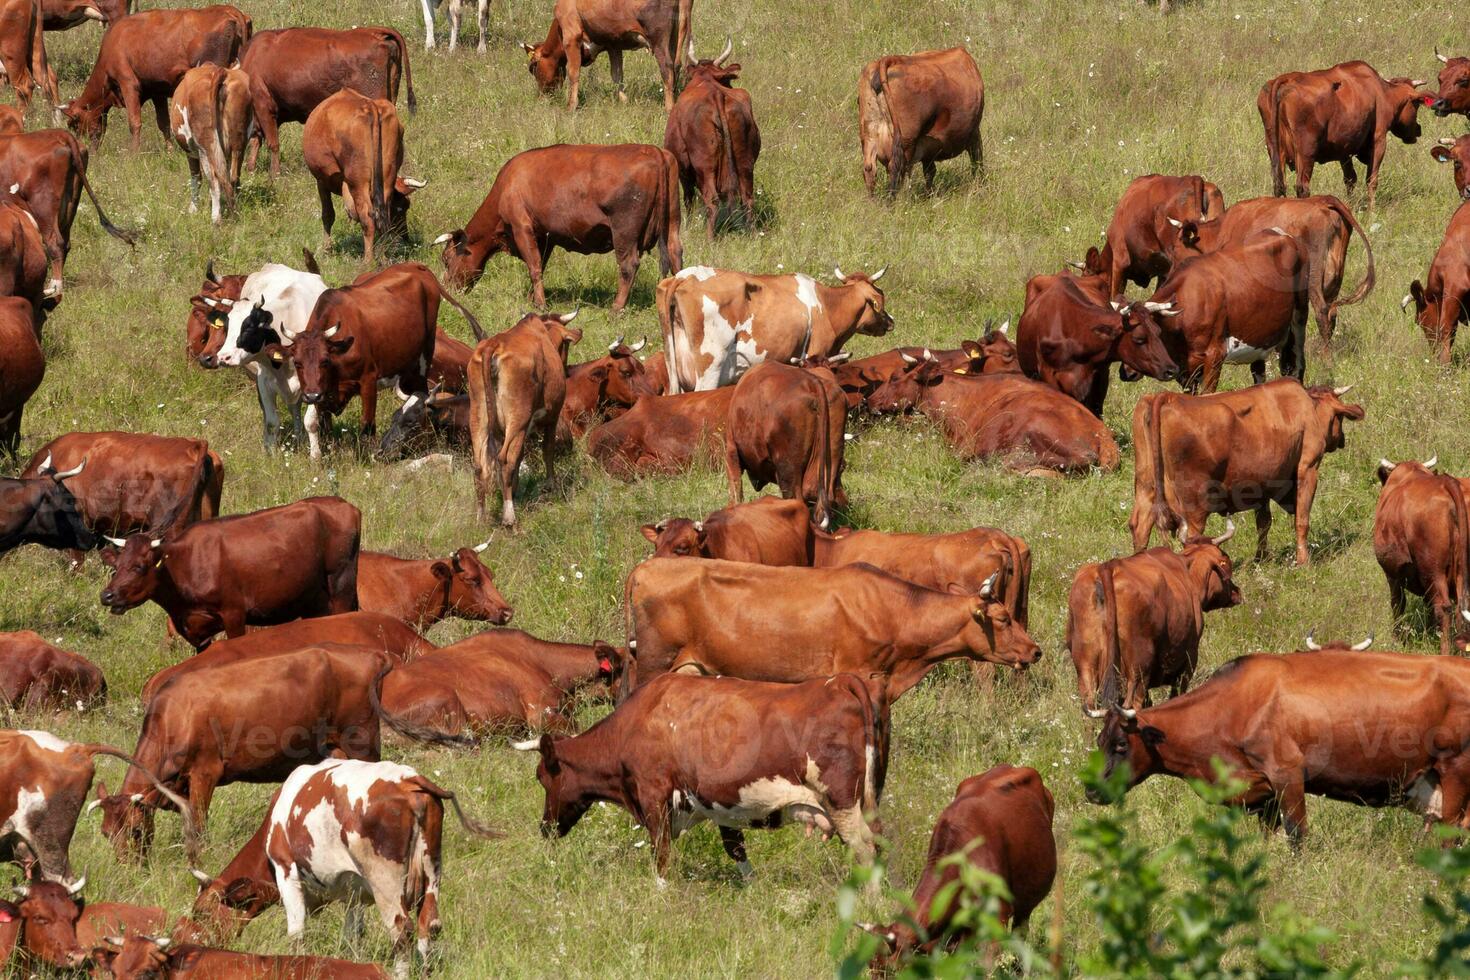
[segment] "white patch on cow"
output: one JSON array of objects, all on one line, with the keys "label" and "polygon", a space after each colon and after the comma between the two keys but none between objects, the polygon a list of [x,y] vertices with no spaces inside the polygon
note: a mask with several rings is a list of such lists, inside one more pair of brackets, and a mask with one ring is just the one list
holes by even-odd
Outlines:
[{"label": "white patch on cow", "polygon": [[1228,337],[1225,358],[1225,363],[1232,364],[1247,364],[1262,360],[1279,349],[1289,335],[1283,335],[1282,344],[1266,348],[1256,348],[1246,344],[1235,337]]},{"label": "white patch on cow", "polygon": [[180,105],[179,109],[181,122],[176,134],[179,138],[187,142],[193,140],[193,136],[188,116],[188,110],[187,106]]},{"label": "white patch on cow", "polygon": [[817,284],[815,280],[806,275],[798,273],[794,277],[796,284],[796,298],[807,307],[808,311],[815,312],[822,310],[822,306],[816,290]]},{"label": "white patch on cow", "polygon": [[409,396],[402,406],[402,410],[405,412],[411,410],[422,400],[419,394],[416,393]]},{"label": "white patch on cow", "polygon": [[[34,789],[20,788],[17,793],[14,809],[0,826],[0,839],[15,836],[29,843],[33,838],[35,824],[43,817],[47,801],[44,791],[39,786]],[[47,879],[60,881],[61,879],[47,873]]]},{"label": "white patch on cow", "polygon": [[714,277],[718,271],[708,266],[691,266],[679,271],[674,278],[681,279],[687,279],[692,278],[698,281],[702,282]]},{"label": "white patch on cow", "polygon": [[16,194],[20,191],[21,185],[18,183],[13,183],[9,189],[9,194]]},{"label": "white patch on cow", "polygon": [[[741,787],[736,804],[727,805],[703,801],[693,793],[675,791],[671,801],[671,833],[675,837],[704,820],[709,820],[720,826],[744,828],[763,821],[773,813],[780,812],[786,819],[831,830],[824,789],[796,783],[781,777],[764,777]],[[815,769],[809,764],[809,773]]]},{"label": "white patch on cow", "polygon": [[733,383],[747,370],[765,359],[757,350],[753,335],[753,315],[742,322],[733,325],[721,314],[718,302],[708,296],[703,296],[701,309],[703,332],[699,352],[712,358],[712,363],[696,380],[695,390],[710,390]]},{"label": "white patch on cow", "polygon": [[64,752],[69,748],[71,743],[67,742],[48,732],[32,730],[22,730],[17,733],[27,737],[40,748],[53,752]]}]

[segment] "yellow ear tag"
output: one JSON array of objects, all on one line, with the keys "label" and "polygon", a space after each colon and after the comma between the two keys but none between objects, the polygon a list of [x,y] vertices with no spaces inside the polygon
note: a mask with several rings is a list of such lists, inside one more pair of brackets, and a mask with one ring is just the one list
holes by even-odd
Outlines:
[{"label": "yellow ear tag", "polygon": [[165,557],[161,557],[155,565],[155,569],[161,567],[165,560]]},{"label": "yellow ear tag", "polygon": [[964,375],[968,374],[968,367],[962,367],[954,369],[953,373],[960,375]]}]

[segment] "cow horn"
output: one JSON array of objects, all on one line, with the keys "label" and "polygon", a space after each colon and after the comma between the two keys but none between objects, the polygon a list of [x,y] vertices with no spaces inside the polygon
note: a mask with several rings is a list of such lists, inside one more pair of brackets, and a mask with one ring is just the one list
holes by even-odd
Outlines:
[{"label": "cow horn", "polygon": [[340,331],[340,323],[338,323],[329,328],[324,332],[324,336],[328,338],[334,338]]},{"label": "cow horn", "polygon": [[1305,642],[1306,650],[1314,652],[1319,651],[1323,648],[1314,640],[1314,630],[1309,630]]},{"label": "cow horn", "polygon": [[1419,79],[1410,81],[1411,87],[1416,88],[1421,87],[1427,84],[1427,79]]},{"label": "cow horn", "polygon": [[171,937],[151,937],[151,940],[159,949],[164,950],[168,949],[172,942]]},{"label": "cow horn", "polygon": [[404,176],[401,178],[405,184],[414,189],[421,189],[427,185],[427,180]]},{"label": "cow horn", "polygon": [[828,365],[843,363],[850,359],[852,353],[848,351],[842,351],[827,358]]},{"label": "cow horn", "polygon": [[40,465],[38,472],[45,473],[52,468],[52,454],[48,452],[47,456]]},{"label": "cow horn", "polygon": [[608,349],[609,351],[613,351],[624,343],[624,334],[619,334],[615,340],[609,344]]},{"label": "cow horn", "polygon": [[1406,310],[1408,305],[1413,301],[1413,294],[1406,294],[1401,301],[1401,311]]},{"label": "cow horn", "polygon": [[980,598],[990,599],[993,596],[995,583],[999,575],[998,571],[992,573],[982,584],[979,593]]},{"label": "cow horn", "polygon": [[1366,650],[1371,646],[1374,641],[1374,636],[1371,632],[1365,639],[1357,644],[1352,645],[1350,649],[1356,652],[1361,652]]},{"label": "cow horn", "polygon": [[[225,308],[232,308],[235,302],[235,300],[231,298],[220,298],[215,301],[217,306]],[[260,305],[263,305],[263,298],[262,300]]]},{"label": "cow horn", "polygon": [[1086,266],[1082,263],[1070,260],[1066,260],[1064,264],[1079,271],[1086,271]]},{"label": "cow horn", "polygon": [[1438,52],[1437,45],[1434,49],[1434,54],[1437,60],[1441,61],[1443,63],[1448,63],[1449,59],[1448,57],[1443,55]]},{"label": "cow horn", "polygon": [[84,810],[84,815],[89,815],[102,805],[102,801],[97,799],[89,801]]},{"label": "cow horn", "polygon": [[1461,610],[1461,614],[1464,619],[1468,622],[1470,622],[1470,611],[1465,610]]},{"label": "cow horn", "polygon": [[926,347],[923,352],[923,359],[926,361],[934,361],[935,358],[930,349]]},{"label": "cow horn", "polygon": [[1431,456],[1429,460],[1427,460],[1422,464],[1428,469],[1433,469],[1437,463],[1438,459],[1437,454]]},{"label": "cow horn", "polygon": [[574,320],[579,313],[579,308],[574,310],[570,313],[561,315],[556,318],[563,324],[568,324]]},{"label": "cow horn", "polygon": [[519,741],[514,741],[510,742],[510,747],[518,751],[537,751],[540,746],[540,737]]},{"label": "cow horn", "polygon": [[1236,528],[1232,520],[1227,520],[1226,528],[1224,533],[1211,539],[1212,543],[1217,546],[1222,545],[1234,536]]},{"label": "cow horn", "polygon": [[13,890],[14,894],[23,899],[28,896],[29,886],[25,885],[14,885]]},{"label": "cow horn", "polygon": [[86,876],[82,876],[71,885],[67,887],[68,894],[73,898],[80,894],[84,888],[87,880]]},{"label": "cow horn", "polygon": [[443,234],[442,234],[432,241],[431,245],[435,246],[445,244],[452,240],[453,236],[453,232],[448,232]]},{"label": "cow horn", "polygon": [[1120,303],[1114,300],[1110,300],[1109,303],[1110,307],[1116,312],[1121,312],[1123,304]]},{"label": "cow horn", "polygon": [[53,479],[57,481],[61,481],[76,476],[82,472],[86,464],[85,457],[77,466],[69,470],[51,474]]},{"label": "cow horn", "polygon": [[1454,146],[1457,141],[1451,138],[1440,138],[1437,143],[1442,146]]},{"label": "cow horn", "polygon": [[1380,467],[1386,471],[1390,472],[1396,468],[1396,464],[1385,458],[1380,458]]},{"label": "cow horn", "polygon": [[1119,708],[1121,715],[1125,718],[1131,720],[1136,719],[1137,715],[1136,709],[1123,708]]},{"label": "cow horn", "polygon": [[1182,315],[1182,311],[1173,307],[1173,302],[1171,301],[1164,307],[1157,311],[1159,315],[1167,317],[1177,317]]},{"label": "cow horn", "polygon": [[489,540],[473,547],[472,551],[477,554],[483,553],[489,546]]},{"label": "cow horn", "polygon": [[129,798],[130,803],[141,803],[143,799],[143,793],[133,793]]},{"label": "cow horn", "polygon": [[919,363],[918,359],[910,355],[906,352],[900,350],[900,357],[906,364],[913,365]]},{"label": "cow horn", "polygon": [[218,284],[219,281],[214,271],[213,262],[212,258],[208,260],[204,274],[205,281]]},{"label": "cow horn", "polygon": [[1352,390],[1355,385],[1353,384],[1343,386],[1334,388],[1333,391],[1334,396],[1339,397],[1339,398],[1345,395]]},{"label": "cow horn", "polygon": [[872,283],[875,283],[881,279],[886,273],[886,265],[870,276],[868,280]]},{"label": "cow horn", "polygon": [[121,548],[126,545],[126,539],[115,538],[103,535],[104,539],[115,547]]},{"label": "cow horn", "polygon": [[1001,325],[998,329],[997,332],[1003,335],[1008,335],[1008,331],[1010,327],[1011,323],[1010,319],[1008,317]]},{"label": "cow horn", "polygon": [[702,533],[704,530],[704,523],[701,521],[695,521],[692,526],[697,533]]},{"label": "cow horn", "polygon": [[1092,709],[1084,708],[1084,713],[1090,718],[1097,720],[1105,718],[1108,715],[1106,709]]},{"label": "cow horn", "polygon": [[211,308],[216,308],[220,305],[216,299],[209,297],[203,297],[203,301],[205,305]]},{"label": "cow horn", "polygon": [[630,352],[635,354],[642,350],[646,345],[647,339],[646,334],[637,344],[633,345],[629,348]]},{"label": "cow horn", "polygon": [[253,309],[258,310],[263,308],[265,301],[265,296],[261,295],[253,304]]},{"label": "cow horn", "polygon": [[836,277],[839,281],[845,281],[846,277],[842,272],[839,266],[834,266],[834,273]]},{"label": "cow horn", "polygon": [[692,63],[697,63],[698,60],[696,54],[693,37],[691,31],[687,44],[687,58]]},{"label": "cow horn", "polygon": [[212,883],[213,879],[210,875],[194,867],[190,867],[189,870],[191,875],[202,885],[208,885]]},{"label": "cow horn", "polygon": [[1150,312],[1161,312],[1172,307],[1170,303],[1160,303],[1152,301],[1145,301],[1143,305],[1145,309]]},{"label": "cow horn", "polygon": [[1180,221],[1172,217],[1167,217],[1168,223],[1177,228],[1183,227],[1183,222]]},{"label": "cow horn", "polygon": [[715,64],[723,66],[724,61],[733,53],[733,38],[727,35],[727,39],[724,47],[719,56],[715,60]]},{"label": "cow horn", "polygon": [[156,549],[160,547],[163,543],[163,538],[155,538],[150,541],[150,547]]}]

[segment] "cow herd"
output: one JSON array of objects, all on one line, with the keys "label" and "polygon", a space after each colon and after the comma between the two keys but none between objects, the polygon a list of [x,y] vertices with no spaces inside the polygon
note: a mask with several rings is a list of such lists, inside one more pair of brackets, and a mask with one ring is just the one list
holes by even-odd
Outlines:
[{"label": "cow herd", "polygon": [[[1422,462],[1382,460],[1373,541],[1400,622],[1410,593],[1432,607],[1444,657],[1369,652],[1366,644],[1237,658],[1191,691],[1207,614],[1243,602],[1228,551],[1236,514],[1254,513],[1262,560],[1275,505],[1294,518],[1296,563],[1310,562],[1310,516],[1321,469],[1365,411],[1343,386],[1304,386],[1309,316],[1318,324],[1315,357],[1330,358],[1338,313],[1373,290],[1377,273],[1366,233],[1342,199],[1309,193],[1315,163],[1340,162],[1349,194],[1363,162],[1371,210],[1390,135],[1414,143],[1420,108],[1470,116],[1470,59],[1443,57],[1438,96],[1358,62],[1269,80],[1258,103],[1276,196],[1235,203],[1203,176],[1140,176],[1123,191],[1099,248],[1065,271],[1030,278],[1020,316],[950,350],[915,345],[852,359],[847,342],[893,331],[880,270],[772,276],[684,263],[680,209],[700,199],[708,233],[758,221],[753,180],[762,140],[729,43],[713,61],[695,57],[691,1],[557,0],[544,42],[523,45],[534,84],[578,104],[582,67],[605,51],[621,98],[623,52],[647,47],[658,65],[668,116],[663,145],[550,145],[511,156],[466,224],[437,237],[445,281],[420,262],[378,263],[382,243],[405,235],[410,200],[427,182],[404,175],[399,80],[416,107],[407,43],[393,28],[259,30],[234,6],[131,12],[123,1],[0,0],[0,62],[24,109],[38,87],[72,129],[24,132],[25,115],[0,112],[0,451],[19,453],[22,409],[43,381],[42,325],[63,300],[64,262],[88,164],[113,108],[123,108],[136,150],[144,101],[188,159],[193,208],[206,181],[215,223],[240,211],[240,174],[265,145],[280,172],[280,125],[299,121],[329,248],[337,198],[363,230],[365,271],[351,283],[328,284],[313,258],[222,275],[210,264],[189,306],[184,349],[202,369],[240,368],[257,390],[267,451],[305,446],[313,460],[344,452],[331,421],[358,399],[361,446],[383,463],[442,446],[471,460],[477,516],[498,494],[501,524],[515,526],[530,442],[555,493],[557,458],[577,446],[618,480],[723,468],[730,505],[641,527],[654,552],[625,575],[622,642],[558,643],[498,628],[438,649],[422,633],[446,616],[508,626],[514,611],[474,546],[426,561],[362,550],[363,512],[335,495],[225,515],[226,462],[202,440],[123,432],[60,434],[0,485],[0,551],[35,543],[112,569],[99,602],[117,616],[151,602],[195,654],[146,681],[138,742],[131,752],[36,731],[0,731],[0,854],[26,874],[16,903],[0,902],[0,954],[108,976],[382,977],[379,966],[224,951],[277,903],[294,937],[317,907],[346,900],[352,929],[372,904],[393,944],[393,973],[404,978],[437,936],[445,804],[476,837],[502,834],[460,811],[457,795],[409,767],[382,760],[383,736],[466,751],[509,731],[537,761],[545,834],[565,837],[597,802],[624,808],[647,833],[660,886],[678,835],[708,819],[743,876],[753,874],[742,833],[794,824],[842,841],[862,863],[876,857],[895,702],[946,660],[1025,670],[1044,654],[1029,632],[1032,552],[1021,538],[989,527],[918,535],[846,528],[845,449],[861,415],[925,414],[954,453],[1048,479],[1120,467],[1124,452],[1102,418],[1113,375],[1179,383],[1135,399],[1128,448],[1134,465],[1133,555],[1078,567],[1069,594],[1064,647],[1108,769],[1213,780],[1216,757],[1247,785],[1235,802],[1298,840],[1306,830],[1305,794],[1414,809],[1430,820],[1470,827],[1470,664],[1451,654],[1470,640],[1470,524],[1465,483]],[[953,855],[963,853],[1007,884],[1002,919],[1020,928],[1051,888],[1057,865],[1053,797],[1035,770],[1002,765],[965,780],[935,826],[915,920],[869,927],[885,941],[875,967],[935,945],[952,911]],[[862,180],[896,193],[916,163],[932,190],[937,163],[965,154],[979,172],[985,89],[975,59],[959,48],[875,59],[857,73]],[[254,834],[219,874],[191,867],[201,887],[190,912],[85,901],[68,852],[85,804],[124,860],[149,852],[159,812],[176,811],[193,865],[216,789],[236,782],[278,787]],[[658,354],[618,337],[603,355],[572,364],[577,312],[546,312],[545,264],[554,249],[615,256],[615,314],[628,306],[643,253],[659,250]],[[0,696],[15,711],[79,711],[111,696],[102,669],[29,631],[0,635]],[[1470,203],[1460,204],[1426,278],[1404,298],[1442,361],[1470,308]],[[534,312],[493,333],[461,299],[502,251],[526,264]],[[108,25],[81,94],[62,104],[43,34],[90,20]],[[1470,136],[1432,147],[1465,192]],[[1371,746],[1323,719],[1335,705],[1386,734]],[[571,707],[579,694],[611,701],[612,711],[582,731]],[[1364,278],[1343,296],[1346,250],[1356,234],[1367,258]],[[128,763],[115,793],[94,777],[99,755]],[[439,325],[445,301],[469,324],[473,347]],[[1244,364],[1254,385],[1218,392],[1226,366]],[[379,390],[401,402],[379,439]],[[744,501],[745,480],[780,493]],[[436,2],[421,0],[430,49]],[[1297,173],[1297,199],[1285,199],[1285,168]],[[454,49],[462,2],[448,0]]]}]

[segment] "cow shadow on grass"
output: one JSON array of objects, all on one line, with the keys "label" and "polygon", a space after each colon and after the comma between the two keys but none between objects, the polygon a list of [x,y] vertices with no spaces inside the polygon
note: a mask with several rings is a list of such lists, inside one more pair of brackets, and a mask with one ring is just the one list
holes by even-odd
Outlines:
[{"label": "cow shadow on grass", "polygon": [[[598,307],[610,310],[618,288],[615,283],[610,285],[594,284],[582,284],[557,287],[544,285],[547,302],[544,311],[566,311],[586,307]],[[648,277],[645,273],[644,265],[640,265],[639,275],[632,286],[624,316],[637,308],[652,310],[657,279]],[[657,273],[657,260],[652,261],[653,271]],[[646,265],[649,257],[645,256]]]},{"label": "cow shadow on grass", "polygon": [[[1362,529],[1346,524],[1319,529],[1314,523],[1309,532],[1308,541],[1310,558],[1314,564],[1333,560],[1343,555],[1363,538]],[[1269,547],[1261,564],[1293,565],[1296,553],[1294,531],[1290,542]],[[1254,523],[1247,514],[1235,516],[1240,539],[1254,543],[1255,539]],[[1281,522],[1293,527],[1293,517],[1276,511],[1273,515],[1273,532]]]}]

